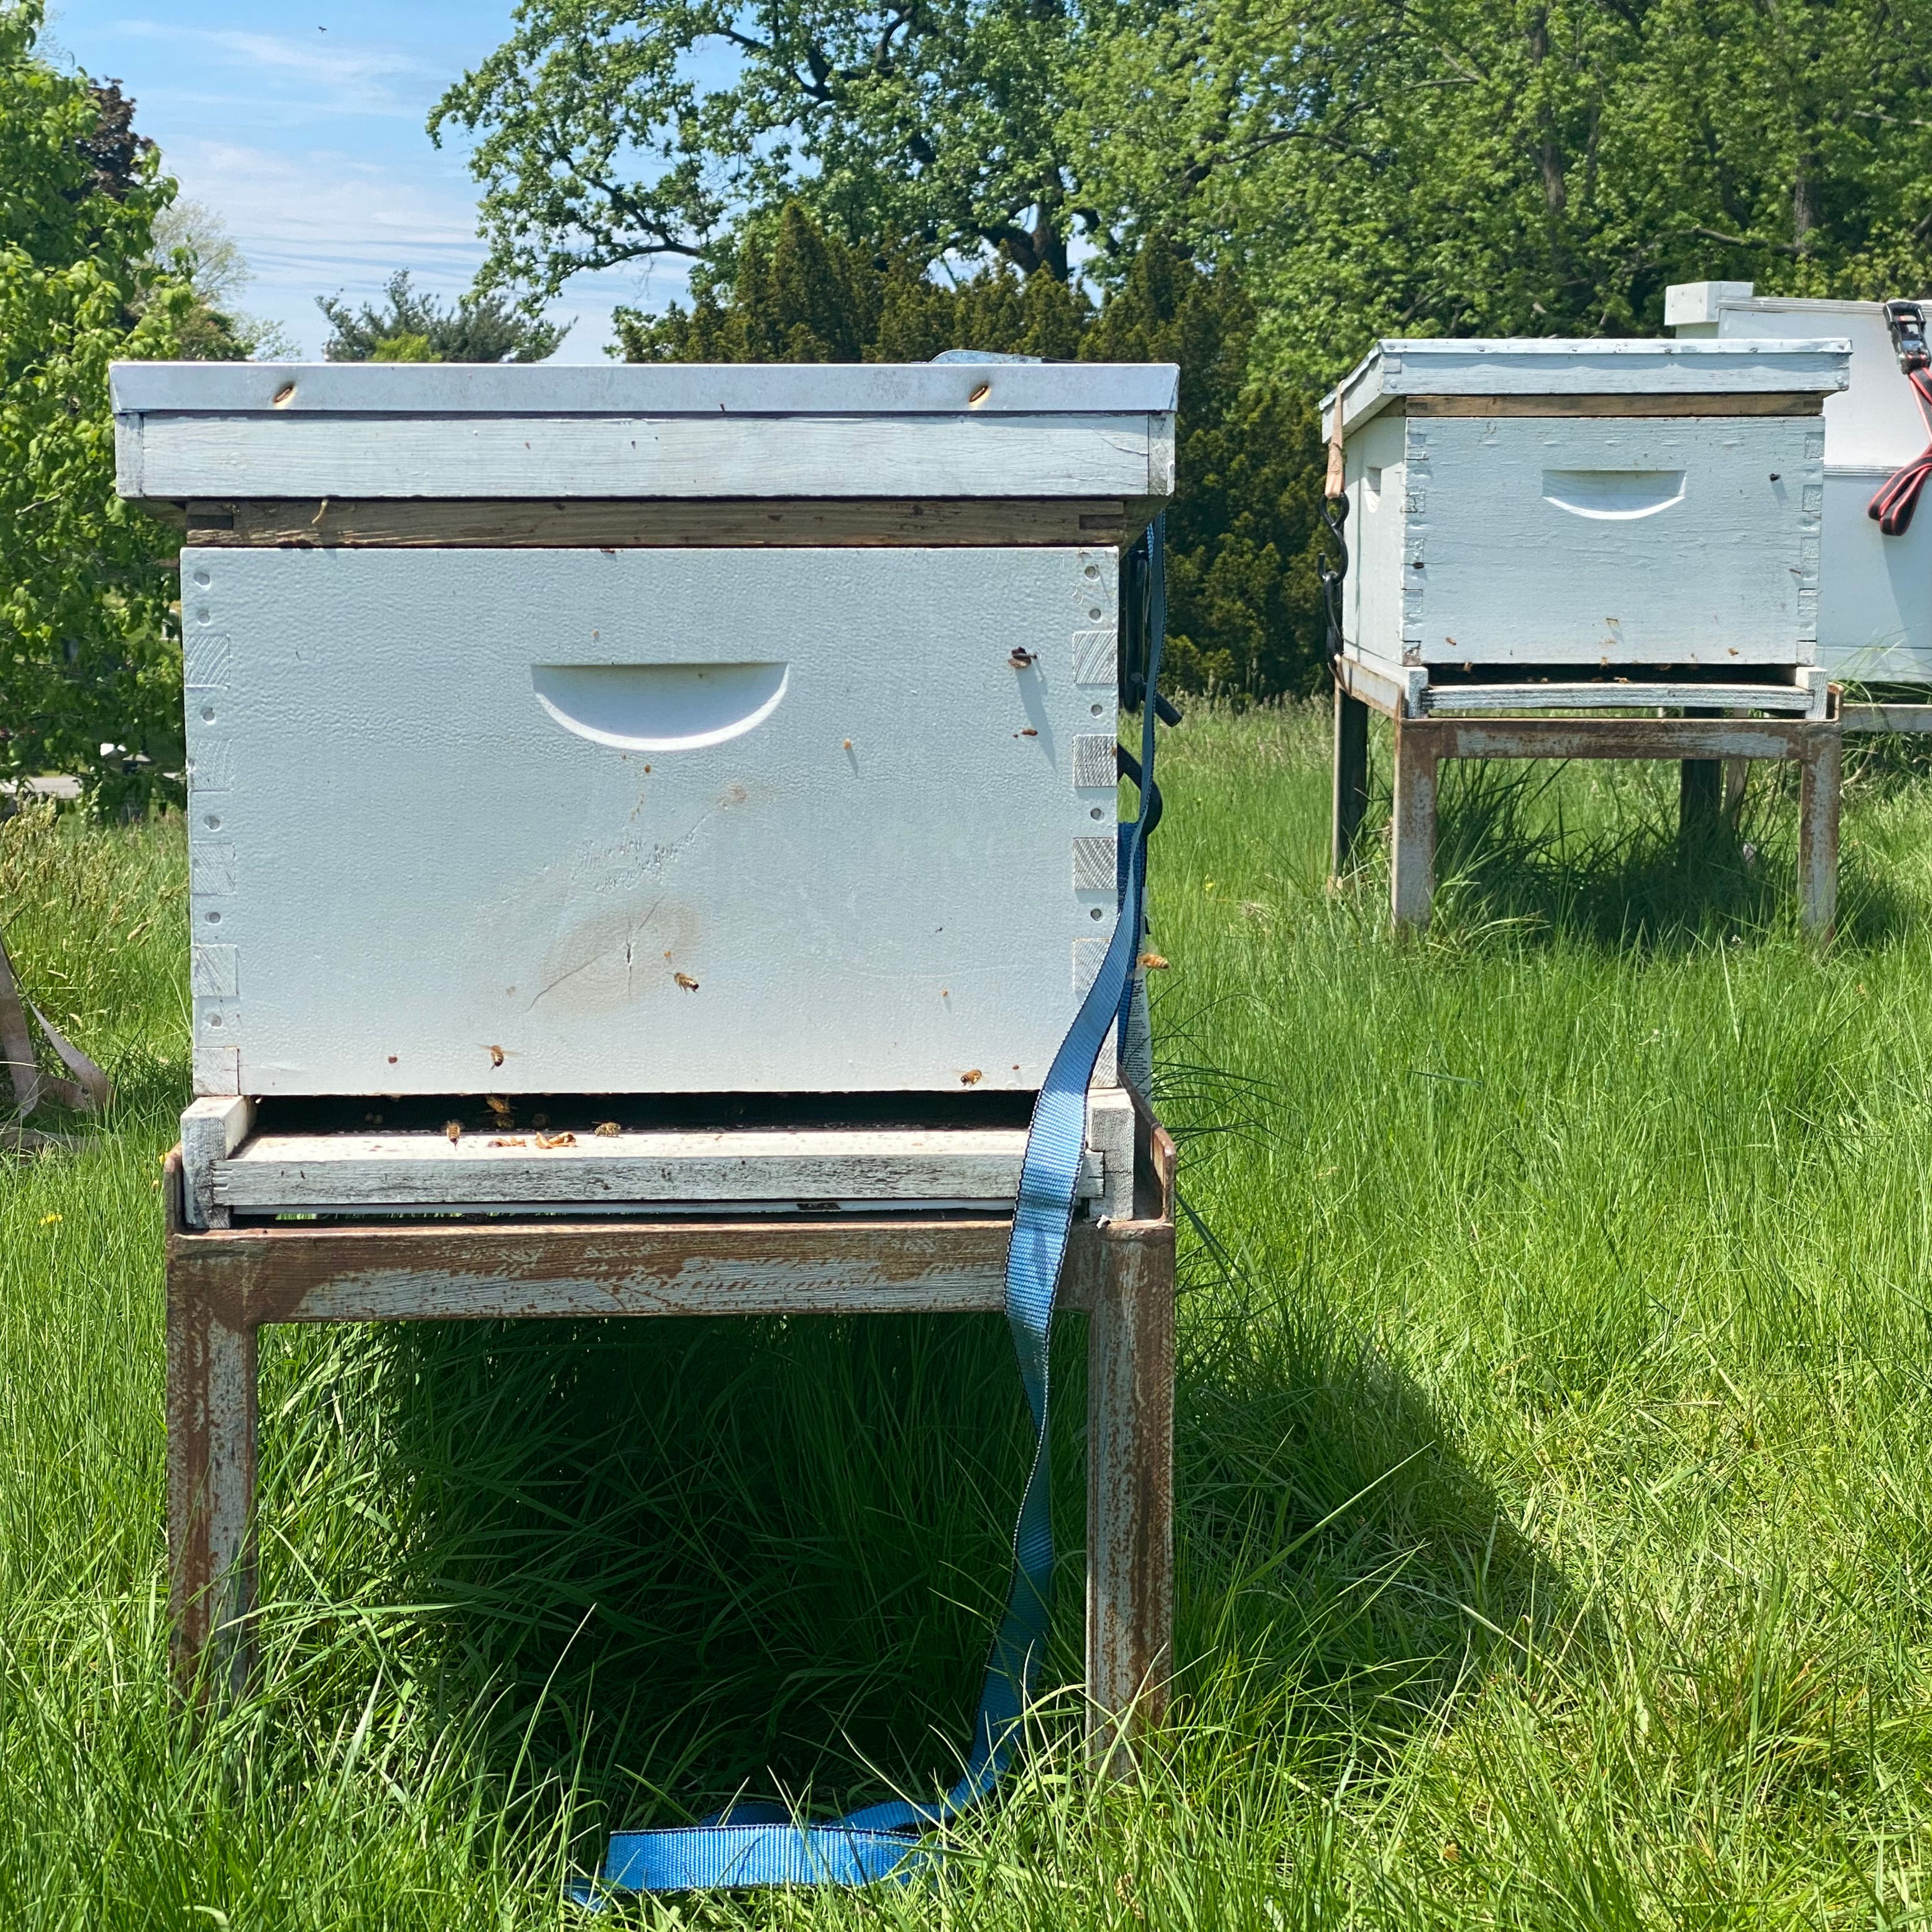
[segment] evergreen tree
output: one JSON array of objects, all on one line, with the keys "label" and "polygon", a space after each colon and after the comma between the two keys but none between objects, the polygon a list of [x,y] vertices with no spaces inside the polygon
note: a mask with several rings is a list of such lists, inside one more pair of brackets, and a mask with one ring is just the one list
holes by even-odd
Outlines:
[{"label": "evergreen tree", "polygon": [[825,234],[798,204],[788,204],[766,240],[754,232],[741,247],[734,280],[702,284],[693,307],[653,317],[621,309],[616,318],[622,352],[628,361],[916,362],[959,346],[1060,360],[1176,361],[1181,368],[1178,458],[1179,490],[1168,515],[1171,674],[1179,686],[1256,697],[1314,688],[1322,675],[1322,632],[1314,573],[1322,480],[1316,426],[1306,401],[1280,384],[1253,380],[1257,314],[1232,274],[1207,271],[1158,237],[1141,248],[1120,285],[1098,312],[1077,286],[996,263],[955,284],[934,280],[915,254],[886,254],[854,247]]},{"label": "evergreen tree", "polygon": [[471,290],[449,307],[412,289],[410,272],[400,270],[386,284],[386,307],[364,306],[357,314],[338,298],[318,297],[317,304],[333,327],[323,350],[325,359],[339,362],[401,361],[488,363],[542,362],[556,351],[568,329],[520,314],[500,296]]}]

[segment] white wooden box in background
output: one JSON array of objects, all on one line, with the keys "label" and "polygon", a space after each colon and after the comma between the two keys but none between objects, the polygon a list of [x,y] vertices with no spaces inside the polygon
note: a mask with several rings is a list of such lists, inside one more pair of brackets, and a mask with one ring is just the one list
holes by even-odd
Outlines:
[{"label": "white wooden box in background", "polygon": [[[121,490],[153,503],[274,506],[279,548],[234,539],[183,551],[196,1088],[203,1094],[945,1091],[1036,1089],[1114,928],[1118,547],[1172,487],[1174,368],[955,362],[869,368],[118,365],[112,374]],[[618,547],[476,547],[478,500],[566,514],[587,504]],[[739,548],[778,501],[831,506],[886,498],[822,548]],[[922,508],[997,498],[994,524],[950,548],[904,543]],[[410,548],[332,534],[332,503],[406,508]],[[674,549],[610,507],[677,503]]]},{"label": "white wooden box in background", "polygon": [[1852,348],[1849,388],[1824,404],[1823,497],[1817,660],[1834,676],[1868,681],[1932,682],[1932,511],[1922,509],[1905,534],[1887,538],[1865,512],[1872,496],[1888,477],[1924,448],[1929,432],[1913,392],[1895,357],[1881,303],[1754,297],[1750,283],[1706,283],[1675,286],[1666,292],[1666,320],[1681,339],[1735,342],[1829,337],[1847,338]]},{"label": "white wooden box in background", "polygon": [[1379,344],[1323,405],[1329,434],[1340,408],[1350,512],[1343,634],[1350,653],[1400,676],[1400,666],[1552,666],[1797,667],[1814,652],[1823,441],[1817,401],[1844,385],[1849,351],[1842,342],[1715,344],[1648,341],[1387,341]]}]

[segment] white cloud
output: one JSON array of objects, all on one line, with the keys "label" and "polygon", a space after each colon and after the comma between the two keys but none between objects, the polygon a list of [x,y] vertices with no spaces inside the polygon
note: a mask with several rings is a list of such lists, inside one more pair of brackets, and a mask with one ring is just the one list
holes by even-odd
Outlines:
[{"label": "white cloud", "polygon": [[[244,305],[281,323],[309,354],[318,353],[327,327],[314,305],[316,296],[341,292],[352,304],[376,298],[391,274],[406,268],[422,289],[449,297],[467,288],[486,251],[475,232],[475,207],[466,180],[451,166],[443,175],[321,147],[280,152],[232,142],[179,140],[168,151],[168,162],[187,195],[218,209],[255,276]],[[682,263],[640,264],[576,278],[550,310],[555,320],[575,321],[560,356],[564,362],[599,362],[610,334],[609,310],[619,302],[650,308],[683,295],[687,284]]]},{"label": "white cloud", "polygon": [[447,80],[441,69],[396,46],[350,40],[333,45],[319,33],[314,40],[239,30],[192,28],[139,19],[116,22],[116,31],[130,38],[195,47],[225,68],[245,70],[259,81],[266,76],[287,81],[298,87],[302,107],[314,111],[418,118],[423,112],[418,99],[401,95],[386,82],[406,78],[433,82]]},{"label": "white cloud", "polygon": [[218,207],[253,256],[261,249],[327,243],[358,250],[406,247],[464,248],[478,256],[474,202],[465,182],[438,179],[436,170],[404,168],[344,150],[320,147],[281,152],[218,140],[179,139],[167,150],[167,164],[188,193]]}]

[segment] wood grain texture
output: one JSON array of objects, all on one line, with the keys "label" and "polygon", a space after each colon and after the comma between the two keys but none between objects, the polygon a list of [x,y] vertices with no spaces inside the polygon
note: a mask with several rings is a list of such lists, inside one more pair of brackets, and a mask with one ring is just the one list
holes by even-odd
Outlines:
[{"label": "wood grain texture", "polygon": [[1818,417],[1827,401],[1823,394],[1739,392],[1666,395],[1652,393],[1592,394],[1413,395],[1392,405],[1412,417],[1454,418],[1627,418],[1724,419],[1730,417],[1780,416]]},{"label": "wood grain texture", "polygon": [[1424,699],[1424,711],[1432,716],[1498,711],[1535,711],[1723,706],[1806,716],[1814,707],[1814,694],[1809,688],[1787,685],[1650,682],[1633,678],[1628,680],[1536,683],[1490,682],[1430,686]]},{"label": "wood grain texture", "polygon": [[1822,425],[1789,416],[1705,418],[1377,418],[1349,443],[1346,459],[1354,562],[1344,602],[1344,636],[1350,652],[1392,664],[1491,668],[1522,665],[1672,665],[1689,682],[1702,670],[1809,665],[1816,652],[1823,486]]},{"label": "wood grain texture", "polygon": [[182,509],[188,544],[202,548],[724,548],[1132,544],[1161,506],[1160,498],[789,500],[762,497],[722,501],[564,500],[547,502],[524,500],[195,500]]},{"label": "wood grain texture", "polygon": [[[894,1201],[1010,1202],[1016,1193],[1026,1137],[1024,1130],[730,1130],[574,1136],[569,1144],[544,1148],[542,1134],[527,1130],[466,1134],[453,1142],[442,1134],[262,1134],[212,1168],[213,1198],[230,1209],[254,1213],[430,1206],[442,1209],[599,1203]],[[1095,1146],[1120,1162],[1131,1213],[1132,1141],[1118,1148],[1102,1126]],[[1099,1162],[1080,1181],[1083,1198],[1099,1196],[1104,1188]],[[1089,1119],[1108,1120],[1114,1099],[1096,1095]]]},{"label": "wood grain texture", "polygon": [[1151,417],[1148,415],[606,418],[586,417],[390,417],[376,422],[340,415],[148,416],[119,436],[117,485],[123,496],[184,500],[226,497],[508,499],[512,498],[1078,498],[1166,496],[1170,488]]},{"label": "wood grain texture", "polygon": [[1397,666],[1346,652],[1334,664],[1339,688],[1386,716],[1420,716],[1423,713],[1429,682],[1427,670],[1419,666]]},{"label": "wood grain texture", "polygon": [[188,1225],[198,1228],[230,1226],[230,1210],[218,1196],[216,1179],[218,1166],[240,1148],[252,1131],[255,1111],[252,1100],[241,1096],[203,1096],[192,1101],[180,1119],[184,1188],[184,1210]]},{"label": "wood grain texture", "polygon": [[1829,394],[1844,388],[1849,380],[1850,346],[1842,338],[1813,341],[1682,341],[1654,339],[1467,339],[1385,340],[1376,345],[1321,404],[1324,434],[1332,426],[1338,405],[1346,436],[1397,400],[1420,395],[1664,395]]},{"label": "wood grain texture", "polygon": [[1442,754],[1438,734],[1417,721],[1400,717],[1396,721],[1393,782],[1390,885],[1391,919],[1396,932],[1422,931],[1429,925],[1432,904],[1438,759]]},{"label": "wood grain texture", "polygon": [[1800,790],[1798,880],[1801,923],[1816,936],[1828,937],[1834,926],[1838,878],[1843,750],[1841,730],[1834,728],[1816,731],[1810,742],[1810,755],[1804,760]]},{"label": "wood grain texture", "polygon": [[1801,762],[1799,889],[1801,922],[1810,931],[1828,934],[1835,912],[1844,722],[1837,716],[1820,720],[1743,719],[1708,716],[1675,718],[1396,718],[1392,835],[1391,916],[1397,932],[1426,928],[1432,899],[1437,778],[1441,761],[1448,758],[1658,758],[1685,760],[1684,802],[1692,816],[1714,808],[1720,760],[1794,760]]},{"label": "wood grain texture", "polygon": [[1437,758],[1511,758],[1804,760],[1823,739],[1838,736],[1842,728],[1838,720],[1521,718],[1510,719],[1433,719],[1406,722],[1411,737],[1430,742]]},{"label": "wood grain texture", "polygon": [[[176,1682],[183,1692],[203,1697],[240,1693],[251,1672],[252,1642],[249,1622],[255,1602],[254,1506],[256,1456],[256,1340],[254,1326],[205,1294],[194,1273],[170,1270],[167,1287],[166,1469],[171,1651]],[[179,1229],[182,1170],[178,1151],[170,1156],[164,1180],[171,1229]]]},{"label": "wood grain texture", "polygon": [[1172,1666],[1174,1328],[1174,1249],[1171,1223],[1155,1229],[1124,1223],[1092,1303],[1088,1330],[1088,1524],[1086,1643],[1089,1762],[1100,1775],[1127,1778],[1135,1770],[1135,1744],[1157,1731],[1166,1716]]},{"label": "wood grain texture", "polygon": [[[291,1224],[196,1233],[172,1222],[167,1252],[170,1280],[231,1329],[275,1322],[997,1311],[1004,1306],[1004,1268],[1011,1221],[1001,1216],[930,1218],[851,1215],[820,1220],[388,1225]],[[1089,1306],[1106,1262],[1100,1238],[1127,1238],[1148,1222],[1077,1223],[1072,1230],[1059,1306],[1078,1310]]]},{"label": "wood grain texture", "polygon": [[1087,1146],[1098,1159],[1102,1184],[1091,1204],[1094,1213],[1110,1220],[1131,1221],[1135,1216],[1136,1111],[1131,1093],[1125,1087],[1095,1088],[1088,1096]]},{"label": "wood grain texture", "polygon": [[[250,1676],[255,1582],[256,1330],[265,1321],[542,1316],[991,1311],[1002,1306],[1006,1220],[842,1221],[784,1228],[750,1223],[526,1228],[297,1227],[195,1234],[184,1224],[180,1150],[164,1166],[169,1316],[170,1589],[176,1679],[188,1691],[240,1693]],[[1090,1760],[1102,1775],[1126,1778],[1165,1714],[1172,1666],[1174,1262],[1173,1146],[1138,1095],[1130,1095],[1154,1220],[1076,1225],[1058,1304],[1090,1316],[1086,1695]]]}]

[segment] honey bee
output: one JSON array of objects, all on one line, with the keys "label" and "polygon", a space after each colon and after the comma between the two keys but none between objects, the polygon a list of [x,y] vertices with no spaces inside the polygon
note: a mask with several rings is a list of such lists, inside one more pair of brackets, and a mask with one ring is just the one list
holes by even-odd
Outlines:
[{"label": "honey bee", "polygon": [[696,979],[680,970],[674,974],[674,980],[678,986],[688,992],[694,992],[698,989],[699,982]]},{"label": "honey bee", "polygon": [[964,1071],[960,1076],[962,1084],[968,1087],[977,1084],[984,1077],[981,1070],[975,1068]]}]

